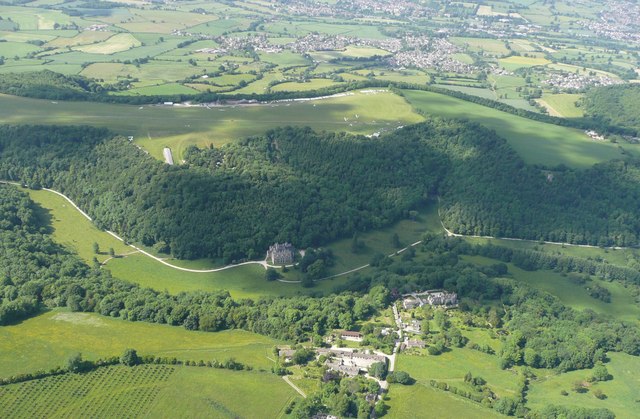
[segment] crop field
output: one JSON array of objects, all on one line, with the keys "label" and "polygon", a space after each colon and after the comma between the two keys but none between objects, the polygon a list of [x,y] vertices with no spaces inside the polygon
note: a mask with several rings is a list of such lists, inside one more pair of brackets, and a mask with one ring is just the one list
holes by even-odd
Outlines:
[{"label": "crop field", "polygon": [[401,97],[386,91],[367,91],[343,95],[321,100],[273,103],[264,105],[211,107],[141,106],[78,102],[57,102],[0,95],[0,123],[27,124],[37,121],[41,124],[86,124],[110,128],[117,133],[134,136],[135,142],[144,147],[156,158],[162,159],[162,149],[169,146],[174,152],[174,158],[179,162],[186,147],[193,144],[204,146],[211,144],[219,145],[245,137],[260,134],[270,129],[285,125],[309,126],[316,130],[345,131],[357,134],[368,134],[392,130],[399,126],[423,121]]},{"label": "crop field", "polygon": [[[68,374],[0,387],[0,410],[9,415],[4,417],[108,417],[121,416],[124,412],[132,417],[146,416],[155,417],[172,417],[177,412],[200,416],[219,417],[278,417],[287,403],[295,397],[295,392],[279,377],[265,373],[227,371],[203,367],[191,367],[156,365],[140,365],[135,367],[115,366],[105,367],[83,374]],[[269,388],[269,397],[262,397],[265,388]]]},{"label": "crop field", "polygon": [[535,121],[517,116],[491,108],[436,93],[417,91],[406,91],[405,96],[413,106],[429,114],[451,118],[463,116],[467,119],[481,124],[488,128],[493,129],[513,147],[527,163],[553,166],[564,164],[570,167],[585,168],[597,163],[623,157],[620,150],[616,144],[605,142],[595,142],[579,130]]},{"label": "crop field", "polygon": [[528,57],[520,56],[513,56],[506,58],[498,60],[500,66],[506,69],[506,70],[513,71],[519,68],[526,67],[538,66],[542,66],[550,63],[551,62],[543,58]]},{"label": "crop field", "polygon": [[141,45],[141,42],[132,35],[127,33],[121,33],[123,34],[118,34],[104,41],[99,43],[76,47],[74,48],[77,50],[88,53],[107,54],[111,54],[127,50]]},{"label": "crop field", "polygon": [[20,373],[32,372],[41,369],[47,370],[64,364],[71,355],[80,352],[85,359],[92,360],[121,354],[127,348],[134,348],[142,355],[149,354],[165,357],[175,357],[181,360],[213,360],[224,361],[230,358],[256,368],[269,369],[272,365],[272,347],[280,342],[264,336],[240,330],[213,332],[188,331],[180,327],[142,322],[132,322],[91,313],[73,313],[63,309],[56,309],[26,320],[18,324],[0,328],[0,377],[6,377]]},{"label": "crop field", "polygon": [[576,102],[583,96],[580,94],[552,94],[548,95],[544,95],[542,99],[540,99],[540,103],[548,109],[550,115],[568,118],[577,118],[582,117],[584,113],[582,109],[576,106]]},{"label": "crop field", "polygon": [[[608,353],[609,362],[605,364],[613,380],[591,384],[587,383],[588,392],[578,393],[572,390],[573,383],[577,381],[585,381],[591,375],[589,370],[580,370],[556,375],[545,370],[537,372],[539,376],[537,380],[533,381],[527,396],[529,406],[539,408],[549,404],[565,405],[578,407],[595,408],[607,408],[614,412],[618,418],[629,418],[637,416],[638,408],[638,395],[637,390],[640,386],[640,378],[637,373],[640,369],[640,358],[620,353]],[[594,389],[600,389],[607,397],[603,400],[596,398],[593,393]],[[567,397],[560,394],[563,390],[567,392]]]}]

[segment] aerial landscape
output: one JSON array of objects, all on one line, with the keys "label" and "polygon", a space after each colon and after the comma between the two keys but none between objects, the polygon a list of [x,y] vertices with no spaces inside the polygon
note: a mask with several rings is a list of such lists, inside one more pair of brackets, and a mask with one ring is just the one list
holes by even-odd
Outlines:
[{"label": "aerial landscape", "polygon": [[460,418],[603,419],[640,417],[640,7],[637,0],[395,0],[0,0],[0,418]]}]

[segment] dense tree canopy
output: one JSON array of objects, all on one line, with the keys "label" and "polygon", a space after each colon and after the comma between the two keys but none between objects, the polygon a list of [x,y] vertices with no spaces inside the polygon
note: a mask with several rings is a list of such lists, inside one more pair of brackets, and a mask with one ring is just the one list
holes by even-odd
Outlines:
[{"label": "dense tree canopy", "polygon": [[640,136],[640,114],[638,110],[640,107],[640,86],[632,84],[625,84],[590,89],[583,100],[583,106],[585,113],[592,117],[613,125],[628,128],[635,132],[635,136]]}]

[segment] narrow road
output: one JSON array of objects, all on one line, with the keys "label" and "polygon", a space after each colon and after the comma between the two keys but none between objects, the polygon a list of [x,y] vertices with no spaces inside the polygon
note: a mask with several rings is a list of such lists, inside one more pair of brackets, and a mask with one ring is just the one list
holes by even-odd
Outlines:
[{"label": "narrow road", "polygon": [[292,383],[288,376],[287,377],[286,375],[282,377],[287,384],[288,384],[297,392],[304,398],[306,398],[307,397],[305,393],[298,387],[294,384]]},{"label": "narrow road", "polygon": [[493,239],[511,241],[527,242],[539,244],[539,243],[573,247],[599,249],[604,249],[619,250],[632,249],[629,247],[621,247],[617,246],[607,247],[602,247],[590,245],[576,244],[548,241],[525,239],[478,235],[466,235],[454,233],[448,229],[445,226],[440,215],[440,206],[439,208],[440,199],[438,196],[438,216],[441,226],[448,236],[453,237],[470,238]]}]

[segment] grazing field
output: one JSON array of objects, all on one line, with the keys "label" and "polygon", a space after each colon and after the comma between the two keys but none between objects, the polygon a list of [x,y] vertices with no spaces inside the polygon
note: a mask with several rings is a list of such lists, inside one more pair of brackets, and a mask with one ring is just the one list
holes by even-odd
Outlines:
[{"label": "grazing field", "polygon": [[[80,214],[78,210],[62,197],[49,191],[24,189],[30,196],[42,209],[40,213],[43,224],[51,227],[53,239],[79,255],[86,263],[91,264],[95,256],[101,263],[109,257],[109,249],[113,248],[116,255],[126,254],[134,250],[105,232],[99,229],[91,222]],[[101,254],[95,254],[93,250],[93,243],[98,243]]]},{"label": "grazing field", "polygon": [[162,149],[166,146],[173,150],[176,161],[181,161],[183,149],[192,144],[203,146],[210,144],[220,145],[244,137],[263,133],[269,129],[286,125],[309,126],[317,130],[342,131],[363,134],[393,130],[399,126],[419,122],[423,120],[401,97],[386,91],[367,91],[342,95],[320,100],[285,102],[247,106],[189,107],[167,106],[138,106],[80,102],[57,102],[0,95],[0,123],[31,124],[35,122],[42,124],[86,124],[110,128],[117,133],[134,136],[136,142],[145,148],[156,158],[162,159]]},{"label": "grazing field", "polygon": [[396,361],[396,370],[410,371],[410,375],[420,383],[429,386],[429,380],[444,381],[451,385],[471,391],[471,387],[467,388],[463,378],[467,372],[471,372],[474,377],[478,376],[483,378],[487,381],[487,385],[500,397],[514,396],[517,388],[517,373],[510,370],[503,370],[499,368],[499,357],[495,355],[490,355],[479,351],[466,348],[454,348],[437,356],[427,355],[425,350],[422,355],[410,355],[400,354]]},{"label": "grazing field", "polygon": [[495,131],[506,140],[518,152],[525,162],[532,164],[540,164],[550,166],[564,164],[570,167],[585,168],[597,163],[623,157],[618,145],[606,142],[595,142],[579,130],[535,121],[514,115],[491,108],[436,93],[419,91],[405,91],[405,96],[412,105],[425,112],[434,115],[452,118],[463,117],[471,121],[477,122]]},{"label": "grazing field", "polygon": [[[640,386],[640,377],[638,373],[640,369],[640,358],[620,353],[609,353],[607,357],[611,360],[605,364],[613,379],[608,381],[595,383],[587,383],[588,392],[581,393],[573,392],[573,384],[577,381],[585,381],[591,375],[590,370],[580,370],[556,375],[546,370],[536,371],[538,379],[533,381],[527,395],[529,407],[538,408],[551,404],[590,408],[606,408],[612,411],[620,418],[628,418],[637,417],[638,411],[638,394],[637,390]],[[595,389],[599,389],[607,396],[603,401],[594,396]],[[567,392],[566,396],[560,394],[563,390]]]},{"label": "grazing field", "polygon": [[[117,366],[104,367],[84,374],[68,374],[0,387],[0,409],[9,417],[108,417],[121,416],[124,412],[132,417],[174,417],[178,411],[182,417],[278,417],[290,401],[296,397],[296,392],[277,376],[267,373],[227,371],[210,368],[156,365],[140,365],[135,367]],[[268,397],[264,397],[265,388],[269,390]]]},{"label": "grazing field", "polygon": [[419,382],[410,386],[395,384],[391,385],[389,393],[389,399],[386,403],[391,407],[385,417],[401,419],[422,417],[426,416],[447,419],[470,418],[498,418],[503,417],[491,409],[483,407],[478,404],[453,394],[435,389],[426,384]]},{"label": "grazing field", "polygon": [[165,357],[175,357],[181,360],[213,360],[224,361],[230,358],[256,368],[271,368],[272,347],[279,341],[260,335],[240,330],[234,330],[212,333],[208,332],[188,331],[180,327],[140,322],[132,322],[91,313],[72,313],[65,309],[57,309],[23,321],[15,325],[0,327],[0,377],[7,377],[12,375],[63,366],[71,355],[80,352],[85,359],[92,360],[121,354],[127,348],[134,348],[142,355],[149,354]]},{"label": "grazing field", "polygon": [[583,96],[580,94],[551,94],[549,95],[545,95],[539,101],[542,105],[546,107],[550,115],[568,118],[578,118],[584,116],[584,111],[580,108],[576,106],[576,102]]},{"label": "grazing field", "polygon": [[[510,276],[519,281],[525,282],[532,287],[558,297],[563,304],[578,310],[590,309],[597,313],[609,315],[621,321],[634,322],[640,322],[640,308],[636,303],[633,296],[622,284],[615,282],[607,282],[593,277],[591,282],[605,288],[611,292],[611,302],[607,303],[590,296],[586,288],[590,283],[582,285],[573,283],[569,277],[553,271],[542,270],[534,271],[526,271],[508,263]],[[464,259],[480,265],[498,263],[498,260],[475,256],[464,256]]]}]

